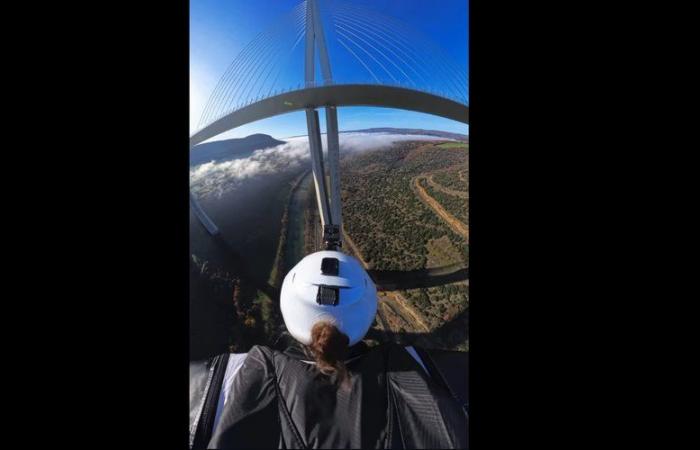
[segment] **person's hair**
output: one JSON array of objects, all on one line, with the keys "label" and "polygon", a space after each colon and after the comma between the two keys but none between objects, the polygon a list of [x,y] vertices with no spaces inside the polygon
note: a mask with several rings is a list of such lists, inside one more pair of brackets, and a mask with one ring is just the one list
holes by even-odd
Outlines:
[{"label": "person's hair", "polygon": [[317,323],[312,327],[310,348],[316,361],[316,365],[320,372],[326,375],[337,374],[337,382],[342,385],[347,380],[348,376],[344,361],[348,351],[349,337],[344,334],[334,325],[328,322],[322,321]]}]

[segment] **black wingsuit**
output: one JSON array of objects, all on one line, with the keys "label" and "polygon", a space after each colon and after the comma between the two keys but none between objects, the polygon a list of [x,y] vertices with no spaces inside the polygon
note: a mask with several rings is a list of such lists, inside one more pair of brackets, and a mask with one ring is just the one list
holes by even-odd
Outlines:
[{"label": "black wingsuit", "polygon": [[468,353],[417,349],[428,373],[401,345],[385,344],[369,349],[360,345],[353,348],[346,362],[350,378],[342,385],[333,378],[320,373],[304,353],[294,349],[282,352],[262,346],[253,346],[233,381],[229,398],[215,427],[213,420],[228,355],[220,355],[203,362],[190,363],[190,447],[195,449],[304,448],[468,448]]}]

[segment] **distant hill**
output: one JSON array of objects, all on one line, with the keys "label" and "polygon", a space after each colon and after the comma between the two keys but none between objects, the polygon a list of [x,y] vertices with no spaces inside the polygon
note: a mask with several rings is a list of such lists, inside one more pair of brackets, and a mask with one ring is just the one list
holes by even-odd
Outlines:
[{"label": "distant hill", "polygon": [[468,142],[470,136],[462,134],[433,130],[398,128],[385,127],[383,128],[373,128],[348,131],[343,132],[354,132],[377,133],[409,134],[414,135],[427,135],[452,139]]},{"label": "distant hill", "polygon": [[215,160],[216,161],[225,160],[257,150],[276,146],[285,143],[285,141],[279,141],[268,135],[264,134],[254,134],[244,138],[230,139],[200,144],[194,147],[190,153],[190,165],[197,165]]},{"label": "distant hill", "polygon": [[[462,134],[442,131],[434,130],[399,128],[383,127],[385,128],[375,128],[340,131],[339,134],[348,133],[386,133],[399,134],[422,135],[426,135],[446,138],[469,142],[469,136]],[[298,135],[294,136],[290,136],[290,138],[302,137],[306,137],[306,135]],[[321,134],[326,135],[323,131]]]}]

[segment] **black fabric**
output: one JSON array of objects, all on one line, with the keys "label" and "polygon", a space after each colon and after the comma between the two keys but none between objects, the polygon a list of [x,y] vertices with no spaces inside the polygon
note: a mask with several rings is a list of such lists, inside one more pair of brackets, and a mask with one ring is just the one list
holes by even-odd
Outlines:
[{"label": "black fabric", "polygon": [[444,387],[434,381],[402,347],[399,351],[392,351],[389,355],[389,369],[387,373],[392,405],[398,412],[398,430],[402,435],[403,448],[467,448],[467,418],[460,405]]},{"label": "black fabric", "polygon": [[[229,401],[221,414],[220,420],[207,447],[225,449],[232,448],[279,448],[282,437],[281,421],[286,419],[281,416],[278,404],[277,382],[271,356],[272,350],[266,347],[254,346],[248,353],[245,361],[241,367],[231,386]],[[285,446],[289,448],[300,448],[296,443]]]},{"label": "black fabric", "polygon": [[204,448],[210,437],[212,429],[214,416],[222,383],[228,360],[229,354],[225,353],[205,360],[190,362],[190,388],[189,447],[194,450]]},{"label": "black fabric", "polygon": [[189,388],[190,408],[189,423],[190,437],[189,446],[192,447],[197,424],[201,411],[210,379],[209,362],[208,360],[191,362],[189,368]]},{"label": "black fabric", "polygon": [[417,352],[428,368],[431,374],[437,381],[441,382],[462,406],[466,412],[468,412],[469,398],[468,388],[469,380],[468,376],[469,372],[469,353],[465,352],[438,350],[429,350],[416,348]]},{"label": "black fabric", "polygon": [[434,381],[401,346],[390,344],[367,349],[346,362],[349,378],[345,384],[338,384],[334,378],[320,374],[314,366],[288,354],[265,347],[256,346],[251,349],[232,385],[229,399],[208,444],[208,448],[234,449],[243,448],[467,448],[467,418],[459,403],[442,384]]}]

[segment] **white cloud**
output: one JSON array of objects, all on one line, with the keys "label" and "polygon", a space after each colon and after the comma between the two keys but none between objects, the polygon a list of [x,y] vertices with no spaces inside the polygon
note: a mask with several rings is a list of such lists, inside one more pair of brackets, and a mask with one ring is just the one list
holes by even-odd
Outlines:
[{"label": "white cloud", "polygon": [[[254,177],[298,169],[305,165],[310,166],[308,139],[304,137],[289,138],[286,143],[273,147],[254,151],[249,157],[219,162],[209,162],[190,168],[190,185],[193,193],[201,197],[212,195],[220,196],[229,191],[234,189],[246,180]],[[432,136],[372,133],[341,133],[339,137],[341,152],[353,152],[377,149],[388,146],[393,142],[409,140],[446,140]],[[325,149],[325,136],[323,136],[324,145]]]},{"label": "white cloud", "polygon": [[340,133],[340,141],[341,151],[360,151],[377,149],[391,145],[393,142],[411,140],[447,140],[449,139],[432,136],[422,135],[371,133]]}]

